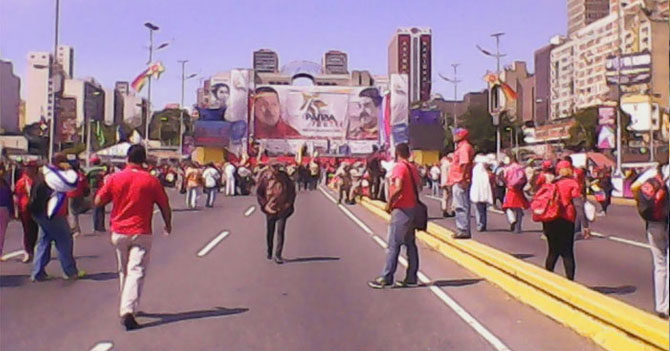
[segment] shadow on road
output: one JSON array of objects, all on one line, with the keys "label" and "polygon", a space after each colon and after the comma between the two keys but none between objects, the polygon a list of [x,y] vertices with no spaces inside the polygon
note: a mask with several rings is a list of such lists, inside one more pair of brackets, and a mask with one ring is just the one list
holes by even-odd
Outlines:
[{"label": "shadow on road", "polygon": [[610,295],[624,295],[631,294],[637,291],[637,287],[629,285],[623,285],[625,286],[611,287],[601,286],[591,287],[591,290],[592,289],[603,294]]},{"label": "shadow on road", "polygon": [[0,276],[0,288],[9,287],[17,287],[21,286],[28,281],[29,281],[29,276],[27,275],[2,275],[4,276]]},{"label": "shadow on road", "polygon": [[156,318],[160,319],[142,325],[142,328],[149,328],[181,321],[199,319],[217,317],[244,313],[248,311],[248,308],[234,308],[230,309],[222,307],[215,307],[214,309],[191,311],[176,313],[156,313],[138,312],[137,317]]},{"label": "shadow on road", "polygon": [[80,279],[84,280],[103,281],[117,279],[118,277],[118,273],[116,272],[102,272],[100,273],[96,273],[88,274],[82,278]]},{"label": "shadow on road", "polygon": [[312,262],[333,261],[337,261],[341,259],[338,257],[325,257],[317,256],[315,257],[306,257],[289,259],[285,259],[286,264],[287,263],[297,263]]},{"label": "shadow on road", "polygon": [[518,259],[520,259],[522,260],[535,257],[535,255],[533,254],[509,254],[512,256]]},{"label": "shadow on road", "polygon": [[422,285],[422,286],[451,287],[459,287],[471,285],[476,284],[482,281],[484,279],[456,279],[452,280],[440,280],[434,281],[426,285]]},{"label": "shadow on road", "polygon": [[202,210],[201,208],[196,208],[192,209],[188,208],[175,208],[177,209],[172,209],[172,212],[198,212]]}]

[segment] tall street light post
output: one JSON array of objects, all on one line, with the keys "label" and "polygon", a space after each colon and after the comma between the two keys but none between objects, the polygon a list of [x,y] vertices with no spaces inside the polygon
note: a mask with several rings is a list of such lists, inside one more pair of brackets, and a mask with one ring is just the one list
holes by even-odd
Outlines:
[{"label": "tall street light post", "polygon": [[50,122],[49,123],[49,138],[48,157],[50,161],[53,156],[54,150],[55,121],[56,115],[56,104],[55,81],[55,76],[57,64],[59,33],[59,20],[60,0],[56,0],[55,5],[55,20],[54,43],[53,60],[50,66],[50,76],[52,84],[51,91],[51,106],[52,106]]},{"label": "tall street light post", "polygon": [[458,99],[458,83],[462,82],[462,81],[458,79],[457,73],[457,69],[460,64],[455,63],[455,64],[450,65],[453,67],[454,74],[453,79],[440,74],[439,75],[442,79],[454,85],[454,97],[453,112],[452,112],[454,120],[454,127],[457,128],[458,126],[458,122],[456,114],[456,102]]},{"label": "tall street light post", "polygon": [[[496,58],[496,75],[499,76],[501,72],[500,63],[500,59],[507,55],[500,53],[500,37],[506,34],[501,32],[492,34],[490,35],[495,38],[496,42],[496,53],[494,54],[488,51],[483,49],[478,45],[476,46],[479,51],[488,56]],[[501,142],[501,135],[499,123],[500,112],[495,112],[499,114],[494,120],[496,128],[496,154],[497,160],[500,160]],[[489,94],[489,101],[491,100],[491,96]]]},{"label": "tall street light post", "polygon": [[180,63],[182,68],[181,77],[181,95],[180,114],[180,118],[179,141],[179,146],[180,158],[183,157],[184,151],[183,146],[184,124],[184,103],[185,85],[185,81],[189,79],[193,78],[197,76],[197,74],[191,74],[187,76],[185,74],[185,65],[189,60],[179,60],[178,62]]},{"label": "tall street light post", "polygon": [[[148,151],[149,141],[149,128],[151,117],[151,110],[152,112],[151,103],[151,95],[152,81],[152,77],[153,76],[149,75],[147,89],[148,87],[147,96],[147,108],[148,112],[145,121],[145,146]],[[148,64],[150,65],[153,61],[153,51],[154,47],[153,42],[153,32],[159,30],[159,27],[149,22],[145,22],[144,26],[149,29],[149,38],[150,42],[149,47],[149,59]]]}]

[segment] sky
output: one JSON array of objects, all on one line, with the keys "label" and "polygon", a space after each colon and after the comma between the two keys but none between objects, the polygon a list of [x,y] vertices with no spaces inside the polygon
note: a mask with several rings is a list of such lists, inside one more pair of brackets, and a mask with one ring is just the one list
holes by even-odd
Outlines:
[{"label": "sky", "polygon": [[[93,77],[105,87],[113,87],[114,81],[130,81],[144,69],[148,56],[148,31],[143,24],[149,21],[161,27],[155,35],[155,44],[171,42],[167,48],[155,53],[155,61],[163,61],[166,71],[152,87],[153,109],[160,109],[167,103],[179,102],[181,91],[181,69],[178,60],[188,59],[187,74],[195,73],[199,76],[186,83],[186,107],[195,102],[199,78],[207,78],[216,73],[235,68],[252,68],[252,51],[267,47],[279,53],[280,66],[295,60],[306,60],[320,63],[323,53],[332,49],[344,51],[349,54],[349,70],[367,70],[374,74],[387,75],[388,45],[396,28],[407,26],[431,27],[433,34],[433,93],[438,93],[451,100],[454,86],[440,79],[438,72],[449,76],[453,74],[452,63],[459,63],[459,99],[466,92],[485,89],[483,77],[487,70],[495,70],[495,59],[482,55],[475,47],[475,43],[493,51],[496,44],[490,33],[506,32],[501,42],[501,51],[507,55],[502,62],[507,65],[516,60],[526,61],[532,71],[533,52],[547,44],[552,36],[566,33],[566,0],[367,0],[198,0],[178,1],[156,0],[61,0],[59,43],[73,46],[75,51],[75,78]],[[26,58],[29,51],[53,51],[55,0],[0,0],[0,58],[14,62],[14,72],[23,79],[27,71]]]}]

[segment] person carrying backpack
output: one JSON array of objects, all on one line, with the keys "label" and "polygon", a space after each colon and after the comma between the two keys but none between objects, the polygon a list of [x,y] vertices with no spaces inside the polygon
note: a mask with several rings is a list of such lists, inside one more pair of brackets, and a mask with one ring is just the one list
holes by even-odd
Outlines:
[{"label": "person carrying backpack", "polygon": [[[574,252],[574,231],[575,223],[578,218],[585,219],[584,205],[585,199],[580,190],[580,186],[573,175],[573,169],[569,161],[561,161],[556,166],[557,178],[543,185],[536,193],[531,203],[531,207],[534,221],[542,222],[543,232],[547,240],[548,250],[545,266],[547,270],[553,272],[559,257],[562,258],[566,275],[569,280],[574,280],[576,267]],[[589,221],[583,220],[584,225],[583,234],[585,239],[590,238],[590,230],[588,226]]]},{"label": "person carrying backpack", "polygon": [[527,183],[527,179],[524,167],[519,164],[516,156],[512,154],[508,156],[510,160],[510,164],[506,169],[504,173],[504,177],[507,190],[503,205],[503,209],[508,215],[508,219],[510,223],[510,232],[522,233],[522,221],[525,209],[529,208],[529,203],[525,196],[523,189]]},{"label": "person carrying backpack", "polygon": [[266,215],[267,231],[267,260],[272,259],[272,253],[274,242],[275,230],[277,229],[278,238],[275,253],[275,262],[282,265],[284,262],[282,255],[285,235],[285,229],[287,220],[294,212],[294,204],[296,196],[295,184],[289,177],[286,172],[281,169],[281,165],[275,161],[271,166],[262,176],[257,188],[257,197],[261,210]]},{"label": "person carrying backpack", "polygon": [[651,249],[654,272],[655,309],[659,317],[668,319],[669,296],[668,281],[668,231],[670,199],[669,192],[670,185],[669,172],[667,161],[664,165],[660,165],[645,172],[632,184],[631,188],[635,195],[639,214],[645,221],[646,233]]}]

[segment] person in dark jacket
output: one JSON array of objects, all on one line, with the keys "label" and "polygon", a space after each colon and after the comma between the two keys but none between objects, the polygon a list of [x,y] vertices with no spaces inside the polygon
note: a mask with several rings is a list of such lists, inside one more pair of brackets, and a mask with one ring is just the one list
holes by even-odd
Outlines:
[{"label": "person in dark jacket", "polygon": [[257,188],[257,197],[261,210],[266,215],[267,231],[267,259],[272,259],[272,253],[274,242],[275,230],[278,237],[275,252],[275,262],[280,265],[284,262],[282,256],[285,234],[285,230],[287,219],[294,213],[294,205],[296,194],[295,184],[281,167],[280,163],[272,163],[270,168],[262,175]]}]

